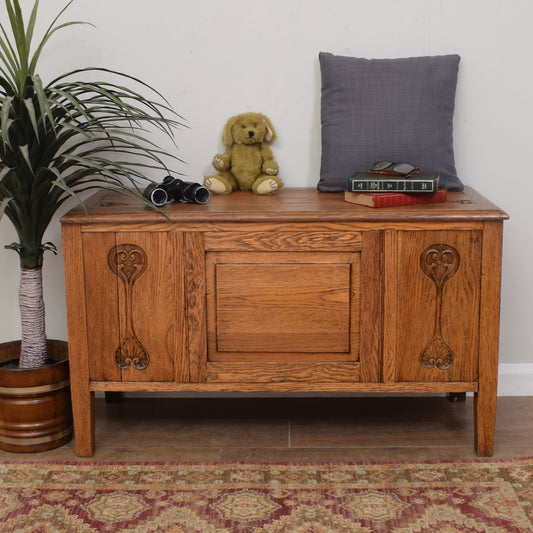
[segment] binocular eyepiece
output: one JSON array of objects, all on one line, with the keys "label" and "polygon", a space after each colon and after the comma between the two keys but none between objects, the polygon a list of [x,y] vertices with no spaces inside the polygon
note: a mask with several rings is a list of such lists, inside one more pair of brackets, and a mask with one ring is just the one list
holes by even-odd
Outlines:
[{"label": "binocular eyepiece", "polygon": [[171,201],[177,201],[185,203],[191,203],[204,204],[210,199],[210,193],[207,188],[197,183],[191,182],[186,182],[171,176],[166,176],[161,184],[151,184],[147,186],[143,193],[144,198],[148,200],[157,207],[160,207]]}]

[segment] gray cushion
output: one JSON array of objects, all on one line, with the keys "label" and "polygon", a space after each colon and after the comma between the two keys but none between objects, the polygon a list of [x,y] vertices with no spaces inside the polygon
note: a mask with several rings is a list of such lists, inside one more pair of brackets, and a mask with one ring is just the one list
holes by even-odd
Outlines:
[{"label": "gray cushion", "polygon": [[325,192],[342,191],[346,186],[346,180],[356,172],[368,170],[374,162],[382,160],[414,163],[423,171],[440,173],[440,185],[451,190],[463,190],[463,185],[456,174],[453,146],[453,118],[458,68],[460,57],[455,55],[393,59],[367,59],[338,56],[322,51],[319,55],[322,80],[321,115],[322,129],[322,155],[320,179],[317,188]]}]

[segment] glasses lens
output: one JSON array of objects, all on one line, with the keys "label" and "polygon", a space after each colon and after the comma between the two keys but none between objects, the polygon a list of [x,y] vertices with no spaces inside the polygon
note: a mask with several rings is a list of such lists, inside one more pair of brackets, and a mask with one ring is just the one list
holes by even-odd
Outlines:
[{"label": "glasses lens", "polygon": [[377,162],[372,166],[372,170],[383,170],[388,168],[393,165],[393,163],[389,161],[379,161],[381,162]]},{"label": "glasses lens", "polygon": [[415,170],[415,168],[412,164],[406,163],[400,163],[402,164],[398,164],[393,167],[393,171],[400,174],[407,174]]}]

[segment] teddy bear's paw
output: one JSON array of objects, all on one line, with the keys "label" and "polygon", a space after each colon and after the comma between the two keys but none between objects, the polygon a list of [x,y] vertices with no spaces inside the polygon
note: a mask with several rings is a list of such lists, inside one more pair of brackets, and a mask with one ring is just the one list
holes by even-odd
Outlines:
[{"label": "teddy bear's paw", "polygon": [[217,157],[216,156],[213,160],[213,166],[218,170],[223,170],[224,168],[224,162],[221,158]]},{"label": "teddy bear's paw", "polygon": [[269,175],[274,176],[278,174],[278,169],[274,168],[267,168],[265,172]]},{"label": "teddy bear's paw", "polygon": [[278,184],[275,180],[271,179],[267,179],[258,185],[256,189],[257,194],[272,194],[276,192],[279,188]]},{"label": "teddy bear's paw", "polygon": [[214,193],[219,194],[223,194],[227,192],[226,186],[223,182],[218,179],[214,177],[209,177],[204,180],[204,186],[209,190]]}]

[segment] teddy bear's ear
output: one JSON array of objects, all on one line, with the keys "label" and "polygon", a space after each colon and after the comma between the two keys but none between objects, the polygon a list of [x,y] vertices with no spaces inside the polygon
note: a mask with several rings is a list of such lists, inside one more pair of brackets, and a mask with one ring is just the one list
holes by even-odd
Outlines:
[{"label": "teddy bear's ear", "polygon": [[271,122],[269,118],[262,114],[262,118],[266,125],[266,129],[265,133],[264,142],[271,142],[275,140],[276,138],[276,133]]},{"label": "teddy bear's ear", "polygon": [[234,142],[232,134],[232,130],[233,124],[234,124],[238,117],[239,116],[233,116],[228,119],[224,128],[222,138],[222,142],[225,147],[230,147],[233,143]]}]

